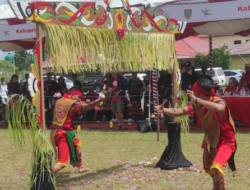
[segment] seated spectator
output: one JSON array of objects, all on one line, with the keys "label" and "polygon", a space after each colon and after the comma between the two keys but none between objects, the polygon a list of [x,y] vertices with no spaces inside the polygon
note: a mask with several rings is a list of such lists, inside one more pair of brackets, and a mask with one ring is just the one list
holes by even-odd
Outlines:
[{"label": "seated spectator", "polygon": [[102,107],[101,105],[99,112],[98,110],[98,115],[101,121],[110,121],[112,119],[113,113],[112,111],[110,102],[106,101],[104,103],[103,101]]},{"label": "seated spectator", "polygon": [[[88,98],[90,102],[95,100],[99,98],[99,94],[94,91],[92,87],[90,90],[89,88],[89,92],[86,94],[86,98],[88,101]],[[87,114],[88,117],[94,121],[96,120],[96,118],[98,111],[94,109],[90,110],[88,110],[86,114]]]},{"label": "seated spectator", "polygon": [[127,106],[127,115],[129,119],[138,120],[142,118],[142,116],[143,116],[141,107],[138,103],[134,102],[130,102]]},{"label": "seated spectator", "polygon": [[230,77],[229,80],[229,84],[226,88],[224,92],[224,93],[228,93],[239,94],[241,89],[241,88],[238,84],[237,80],[233,77]]},{"label": "seated spectator", "polygon": [[94,91],[92,87],[90,90],[89,88],[89,91],[86,95],[86,99],[90,99],[88,100],[93,101],[99,98],[99,94]]}]

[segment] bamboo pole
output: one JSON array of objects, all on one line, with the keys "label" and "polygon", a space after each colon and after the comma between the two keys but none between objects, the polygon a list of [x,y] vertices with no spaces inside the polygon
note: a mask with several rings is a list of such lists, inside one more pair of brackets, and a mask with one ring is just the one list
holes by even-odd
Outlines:
[{"label": "bamboo pole", "polygon": [[37,43],[39,42],[39,60],[40,77],[40,81],[41,89],[40,93],[41,99],[40,105],[42,109],[42,113],[40,113],[42,118],[42,128],[45,135],[46,137],[46,126],[45,119],[44,98],[44,88],[43,71],[43,52],[42,48],[43,32],[43,28],[42,23],[36,22],[36,36],[38,40]]},{"label": "bamboo pole", "polygon": [[[171,105],[172,103],[171,107],[174,108],[175,108],[175,98],[177,95],[175,91],[175,76],[176,72],[175,63],[173,64],[172,77],[172,100]],[[175,117],[172,117],[172,122],[175,122]]]},{"label": "bamboo pole", "polygon": [[[157,141],[159,141],[159,137],[160,127],[160,115],[162,114],[157,114],[158,119],[157,122]],[[159,95],[157,92],[157,105],[159,105]]]}]

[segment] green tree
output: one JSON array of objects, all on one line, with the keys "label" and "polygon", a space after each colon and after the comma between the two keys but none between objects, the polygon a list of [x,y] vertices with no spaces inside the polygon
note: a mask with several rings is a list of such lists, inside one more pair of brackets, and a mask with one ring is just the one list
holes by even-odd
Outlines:
[{"label": "green tree", "polygon": [[[11,62],[4,60],[0,60],[0,78],[4,78],[2,77],[6,78],[6,80],[8,83],[11,77],[14,73],[13,68],[13,64]],[[18,67],[15,67],[15,70],[18,71]]]},{"label": "green tree", "polygon": [[[221,47],[223,48],[217,48],[213,49],[213,66],[216,67],[220,67],[225,70],[226,69],[230,69],[231,65],[231,57],[229,53],[229,52],[226,51],[225,48]],[[197,53],[194,60],[194,66],[198,68],[205,66],[209,67],[209,53],[206,55],[200,54],[202,53]]]},{"label": "green tree", "polygon": [[15,64],[19,69],[19,71],[24,70],[28,70],[30,68],[30,64],[33,63],[33,56],[32,54],[27,52],[28,51],[21,50],[23,51],[19,51],[15,52],[14,58],[15,62]]},{"label": "green tree", "polygon": [[[223,48],[219,48],[213,49],[213,66],[216,67],[220,67],[225,70],[226,69],[230,69],[231,65],[231,57],[229,53],[229,52],[226,51],[225,48],[221,47]],[[208,56],[209,58],[209,53]]]},{"label": "green tree", "polygon": [[204,66],[208,66],[209,64],[208,56],[200,53],[197,53],[195,56],[194,63],[194,65],[196,68],[200,68]]}]

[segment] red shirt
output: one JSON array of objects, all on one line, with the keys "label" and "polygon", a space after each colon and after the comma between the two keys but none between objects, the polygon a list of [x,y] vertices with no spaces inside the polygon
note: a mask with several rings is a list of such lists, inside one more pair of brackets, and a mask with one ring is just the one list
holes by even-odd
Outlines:
[{"label": "red shirt", "polygon": [[237,86],[233,89],[231,91],[231,87],[229,86],[227,86],[224,92],[224,93],[229,92],[241,92],[239,91],[243,88],[241,86]]},{"label": "red shirt", "polygon": [[243,75],[242,75],[244,87],[245,87],[250,84],[250,74],[243,73]]},{"label": "red shirt", "polygon": [[[229,121],[228,112],[227,108],[225,106],[225,112],[223,116],[224,117],[219,117],[218,114],[216,114],[221,128],[221,136],[219,144],[220,145],[226,142],[229,143],[235,143],[235,134],[231,125]],[[207,113],[208,109],[206,108],[202,108],[202,115],[205,115]],[[189,105],[188,108],[190,114],[192,115],[193,113],[193,109],[191,105]],[[225,105],[221,102],[218,102],[218,104],[220,104]],[[213,101],[213,98],[210,100]],[[198,114],[197,117],[199,117]]]},{"label": "red shirt", "polygon": [[99,94],[95,93],[93,95],[89,93],[86,94],[86,99],[90,99],[88,100],[93,101],[99,98]]},{"label": "red shirt", "polygon": [[[114,77],[112,89],[116,91],[118,91],[118,88],[117,77]],[[116,96],[113,96],[111,100],[116,101],[121,101],[121,98],[118,96],[120,95]]]}]

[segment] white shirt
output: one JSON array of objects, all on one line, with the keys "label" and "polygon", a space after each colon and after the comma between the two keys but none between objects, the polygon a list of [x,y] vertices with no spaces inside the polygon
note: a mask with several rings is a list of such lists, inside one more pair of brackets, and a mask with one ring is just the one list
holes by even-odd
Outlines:
[{"label": "white shirt", "polygon": [[8,93],[7,85],[5,84],[0,83],[0,95],[2,98],[6,98],[7,100],[7,91]]}]

